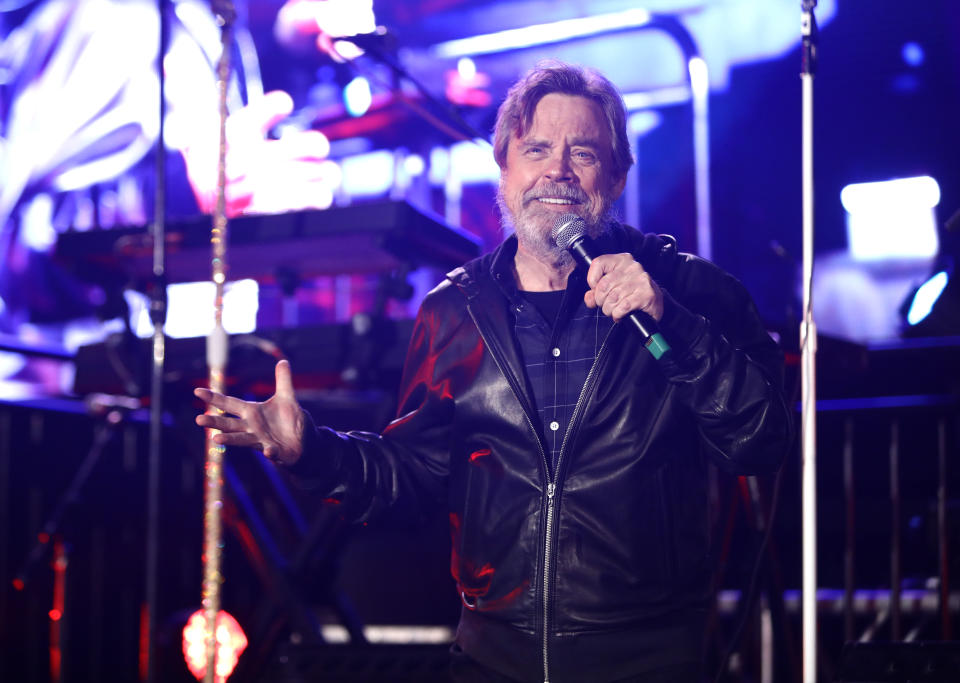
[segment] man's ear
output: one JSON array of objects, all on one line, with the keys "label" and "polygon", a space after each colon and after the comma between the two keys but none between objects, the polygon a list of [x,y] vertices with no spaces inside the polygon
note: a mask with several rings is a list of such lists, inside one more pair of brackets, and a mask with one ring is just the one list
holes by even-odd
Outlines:
[{"label": "man's ear", "polygon": [[611,188],[611,200],[616,201],[622,194],[626,184],[627,174],[623,173],[619,178],[615,180]]}]

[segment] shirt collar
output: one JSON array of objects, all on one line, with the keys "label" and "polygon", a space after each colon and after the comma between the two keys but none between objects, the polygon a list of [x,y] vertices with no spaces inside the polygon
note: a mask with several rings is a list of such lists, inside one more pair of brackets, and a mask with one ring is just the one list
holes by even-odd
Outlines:
[{"label": "shirt collar", "polygon": [[[505,297],[512,302],[520,296],[515,276],[514,261],[518,245],[516,235],[511,235],[502,244],[496,253],[490,267],[490,275],[498,285]],[[586,268],[578,264],[568,277],[566,289],[581,296],[586,292]]]}]

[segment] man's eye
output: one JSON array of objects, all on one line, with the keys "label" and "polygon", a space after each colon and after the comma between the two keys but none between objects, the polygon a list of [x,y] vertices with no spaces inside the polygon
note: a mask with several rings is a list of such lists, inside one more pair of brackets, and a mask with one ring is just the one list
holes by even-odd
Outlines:
[{"label": "man's eye", "polygon": [[528,154],[537,155],[544,153],[544,148],[540,147],[534,147],[528,147],[526,151]]},{"label": "man's eye", "polygon": [[573,155],[579,160],[585,162],[590,162],[594,161],[596,157],[592,152],[586,151],[578,151]]}]

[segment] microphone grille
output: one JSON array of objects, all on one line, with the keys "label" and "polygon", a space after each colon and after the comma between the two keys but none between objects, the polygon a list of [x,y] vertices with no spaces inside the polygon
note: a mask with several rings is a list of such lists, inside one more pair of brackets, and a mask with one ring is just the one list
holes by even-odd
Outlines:
[{"label": "microphone grille", "polygon": [[586,229],[585,221],[578,215],[571,213],[561,215],[557,218],[552,229],[551,234],[554,240],[559,247],[563,249],[569,249],[571,245],[585,233]]}]

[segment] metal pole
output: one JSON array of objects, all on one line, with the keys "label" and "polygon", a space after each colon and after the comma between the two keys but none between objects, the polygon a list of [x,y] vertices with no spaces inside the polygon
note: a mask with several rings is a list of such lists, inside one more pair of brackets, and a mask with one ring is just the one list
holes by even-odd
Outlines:
[{"label": "metal pole", "polygon": [[889,489],[891,508],[890,530],[891,536],[890,559],[890,570],[891,578],[890,601],[891,640],[898,641],[901,637],[901,573],[900,554],[901,550],[900,517],[901,501],[899,485],[899,421],[895,419],[891,425],[889,453],[889,472],[890,476]]},{"label": "metal pole", "polygon": [[946,418],[941,417],[938,423],[938,487],[937,502],[939,566],[939,603],[941,622],[941,639],[945,641],[952,640],[952,628],[949,601],[949,545],[947,525],[947,474]]},{"label": "metal pole", "polygon": [[853,600],[855,587],[855,504],[854,469],[853,419],[849,416],[845,419],[844,430],[843,461],[843,472],[844,494],[846,514],[845,525],[844,576],[844,641],[850,641],[854,639],[854,613]]},{"label": "metal pole", "polygon": [[156,0],[159,17],[159,44],[156,64],[159,86],[159,122],[155,156],[156,184],[152,230],[153,252],[152,274],[153,278],[150,302],[150,316],[153,326],[151,392],[147,473],[146,549],[145,553],[146,667],[144,678],[149,683],[155,680],[155,654],[159,543],[159,496],[160,466],[162,446],[163,386],[165,354],[164,328],[167,311],[165,260],[166,177],[165,120],[166,112],[164,62],[169,36],[169,18],[167,12],[168,0]]},{"label": "metal pole", "polygon": [[812,307],[814,202],[813,173],[813,81],[816,53],[816,23],[813,11],[817,0],[802,0],[801,32],[802,36],[802,191],[803,227],[803,315],[800,331],[801,363],[802,515],[802,538],[803,600],[802,611],[803,683],[815,683],[817,675],[817,565],[816,452],[816,402],[815,377],[816,331]]},{"label": "metal pole", "polygon": [[[235,12],[231,2],[214,2],[213,6],[221,26],[222,51],[218,64],[218,87],[220,115],[218,173],[218,198],[211,229],[212,279],[215,286],[214,327],[207,341],[208,382],[210,390],[223,393],[224,389],[224,377],[228,355],[228,338],[222,323],[224,286],[226,278],[227,219],[226,214],[225,183],[227,95],[230,73],[230,53]],[[222,525],[223,459],[225,448],[211,441],[216,430],[207,430],[206,437],[203,564],[202,604],[205,617],[205,683],[214,683],[218,678],[216,674],[217,646],[216,630],[220,604],[222,545]]]},{"label": "metal pole", "polygon": [[688,58],[688,72],[691,91],[691,99],[693,111],[693,133],[694,155],[696,222],[696,238],[698,255],[707,260],[712,260],[712,235],[710,189],[709,118],[709,81],[706,62],[700,55]]}]

